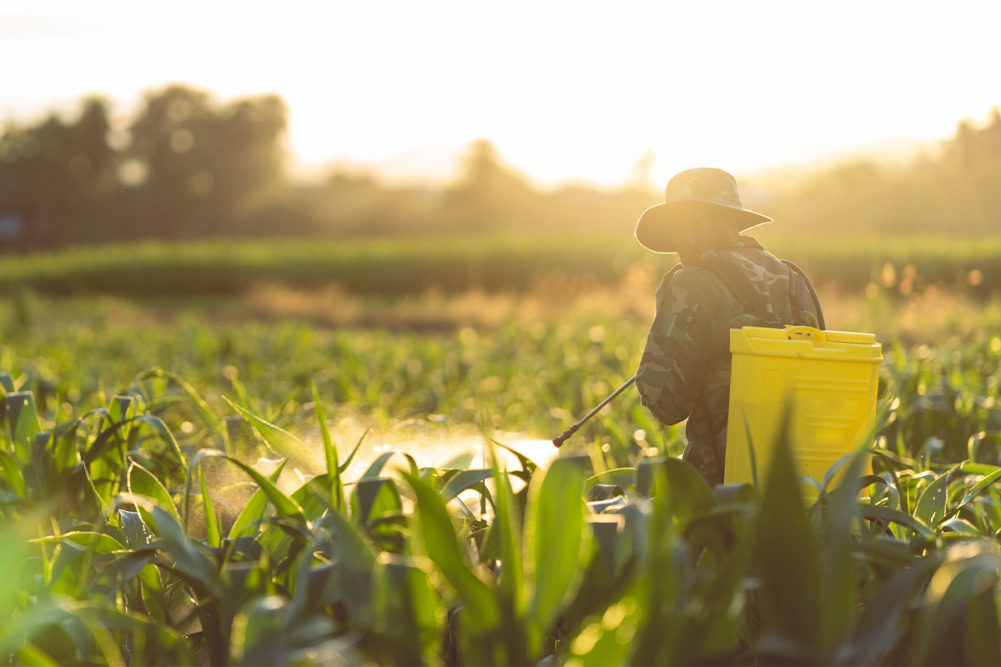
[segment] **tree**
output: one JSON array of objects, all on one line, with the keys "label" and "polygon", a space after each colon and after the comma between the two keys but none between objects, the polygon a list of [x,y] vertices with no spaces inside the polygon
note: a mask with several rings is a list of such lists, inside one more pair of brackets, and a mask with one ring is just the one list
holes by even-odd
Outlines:
[{"label": "tree", "polygon": [[9,124],[0,137],[0,207],[31,210],[44,229],[36,231],[35,242],[45,244],[61,244],[114,237],[119,222],[108,202],[117,189],[117,156],[105,140],[110,127],[108,105],[102,97],[88,97],[81,102],[79,115],[73,120],[65,120],[53,113],[34,125],[24,126]]},{"label": "tree", "polygon": [[255,201],[282,182],[283,156],[281,141],[287,126],[287,110],[281,98],[273,95],[238,100],[224,106],[218,105],[206,92],[175,84],[147,95],[144,105],[130,127],[131,143],[127,151],[128,163],[134,173],[135,224],[147,235],[162,238],[181,238],[236,231],[239,219]]},{"label": "tree", "polygon": [[535,215],[540,196],[523,176],[501,164],[496,150],[492,143],[485,139],[479,139],[471,145],[465,158],[461,178],[447,193],[445,205],[446,215],[455,224],[473,230],[496,229],[507,225],[530,224]]}]

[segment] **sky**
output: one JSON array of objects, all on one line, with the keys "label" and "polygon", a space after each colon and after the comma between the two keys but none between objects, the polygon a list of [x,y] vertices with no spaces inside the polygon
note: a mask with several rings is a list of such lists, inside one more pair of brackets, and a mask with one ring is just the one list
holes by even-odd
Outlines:
[{"label": "sky", "polygon": [[503,160],[544,186],[576,181],[613,187],[628,180],[638,160],[651,153],[651,180],[661,185],[675,172],[694,166],[717,166],[739,174],[812,163],[838,156],[945,139],[965,117],[981,123],[1001,100],[996,30],[1001,23],[1001,2],[691,2],[525,2],[361,1],[294,2],[149,2],[0,0],[0,118],[30,120],[51,109],[72,110],[84,94],[104,93],[124,116],[138,105],[144,92],[176,81],[206,89],[222,99],[276,92],[290,105],[288,147],[300,174],[332,164],[376,167],[395,179],[432,181],[451,177],[466,146],[480,137],[492,140]]}]

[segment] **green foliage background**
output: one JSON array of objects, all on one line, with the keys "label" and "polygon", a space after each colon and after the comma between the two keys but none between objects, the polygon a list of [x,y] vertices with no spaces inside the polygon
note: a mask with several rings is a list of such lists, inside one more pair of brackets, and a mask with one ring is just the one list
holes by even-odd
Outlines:
[{"label": "green foliage background", "polygon": [[9,334],[0,345],[4,398],[0,424],[0,503],[9,575],[0,586],[0,652],[21,663],[286,664],[375,661],[381,664],[524,664],[550,660],[579,664],[803,663],[912,664],[995,662],[999,655],[997,534],[1001,524],[1001,321],[992,305],[961,338],[909,345],[885,337],[874,475],[861,476],[857,462],[844,461],[858,487],[825,488],[817,502],[805,503],[790,462],[780,456],[762,492],[747,486],[708,488],[690,467],[672,458],[685,445],[681,428],[658,426],[632,396],[622,397],[577,434],[560,459],[542,466],[512,454],[493,465],[488,439],[516,446],[521,436],[552,437],[634,371],[646,322],[640,317],[602,317],[600,308],[570,317],[514,318],[495,327],[457,325],[426,331],[354,325],[331,327],[300,320],[225,319],[217,310],[227,298],[172,302],[99,298],[47,299],[24,293],[2,312]]}]

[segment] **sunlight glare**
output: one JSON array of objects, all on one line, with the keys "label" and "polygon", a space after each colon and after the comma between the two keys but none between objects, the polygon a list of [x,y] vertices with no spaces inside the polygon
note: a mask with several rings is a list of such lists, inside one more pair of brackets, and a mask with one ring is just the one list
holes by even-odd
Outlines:
[{"label": "sunlight glare", "polygon": [[[504,159],[544,186],[579,180],[614,186],[627,182],[639,158],[652,151],[651,178],[659,186],[676,171],[696,165],[717,165],[738,172],[816,160],[901,136],[924,142],[949,135],[959,118],[984,115],[997,101],[984,68],[993,66],[993,26],[1001,13],[998,5],[972,3],[961,32],[947,29],[963,12],[892,2],[865,6],[864,22],[855,12],[796,2],[671,4],[641,2],[617,7],[515,3],[501,11],[486,5],[437,2],[386,7],[361,3],[294,4],[277,9],[224,2],[151,9],[120,2],[98,2],[83,13],[74,3],[54,3],[44,11],[22,0],[0,13],[0,59],[31,65],[7,70],[0,114],[22,116],[96,91],[133,106],[143,91],[177,81],[205,88],[221,98],[277,91],[290,106],[289,146],[295,159],[316,169],[336,161],[372,165],[398,178],[437,180],[450,177],[465,146],[479,138],[490,138]],[[926,48],[928,31],[934,31],[937,49]],[[899,30],[905,12],[909,29]]]}]

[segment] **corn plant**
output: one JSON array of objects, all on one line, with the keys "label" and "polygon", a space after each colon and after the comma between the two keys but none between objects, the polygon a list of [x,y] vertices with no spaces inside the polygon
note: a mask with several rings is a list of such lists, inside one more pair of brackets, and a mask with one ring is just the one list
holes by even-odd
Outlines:
[{"label": "corn plant", "polygon": [[[818,482],[818,497],[805,501],[788,446],[781,441],[760,489],[747,485],[709,487],[691,467],[675,458],[654,456],[625,433],[605,453],[559,458],[543,469],[515,451],[509,468],[501,464],[500,442],[489,446],[483,467],[470,468],[471,454],[437,466],[419,466],[407,452],[381,452],[357,477],[345,476],[362,442],[344,448],[329,429],[322,383],[305,387],[320,444],[312,449],[281,423],[290,413],[260,401],[233,376],[233,398],[211,402],[180,375],[147,371],[99,406],[61,420],[31,388],[33,380],[0,374],[0,534],[7,548],[0,552],[0,654],[12,661],[42,664],[284,664],[362,662],[385,664],[670,664],[675,663],[978,664],[999,662],[998,534],[1001,529],[1001,463],[995,411],[997,351],[973,351],[957,376],[937,354],[889,360],[884,378],[884,400],[890,407],[875,439],[873,473],[862,475],[861,453],[847,457]],[[491,351],[509,358],[518,342],[511,331]],[[260,454],[279,461],[271,470],[248,463]],[[575,376],[565,368],[543,382],[571,382]],[[320,471],[299,479],[292,468]],[[637,414],[631,425],[654,429]]]}]

